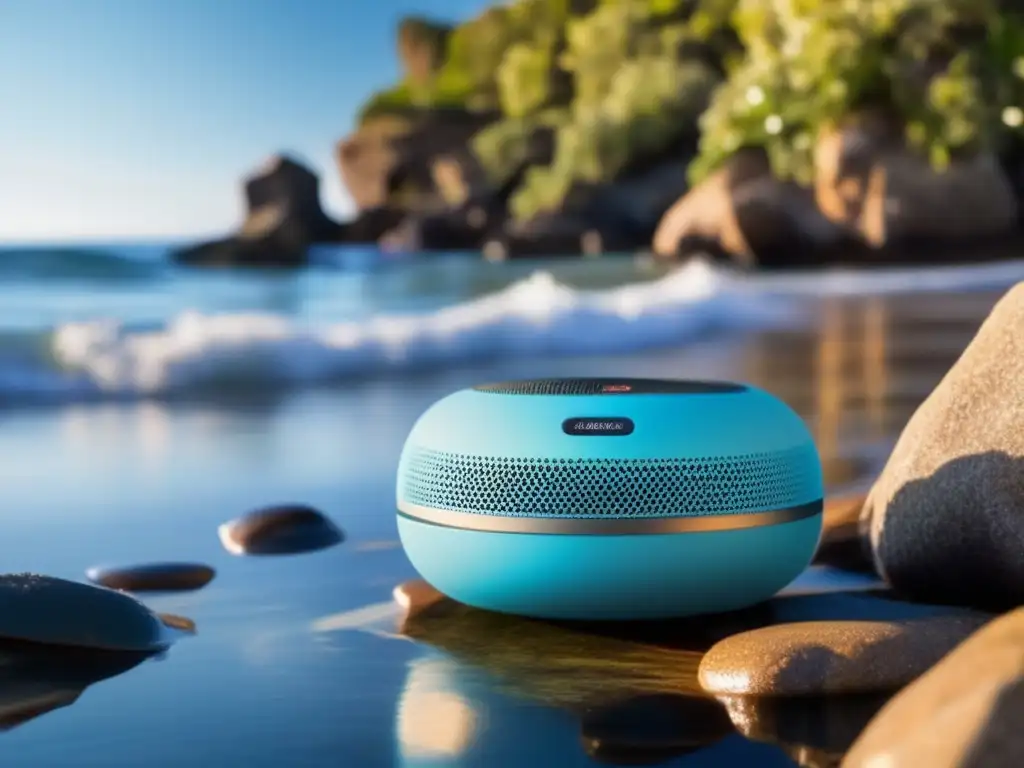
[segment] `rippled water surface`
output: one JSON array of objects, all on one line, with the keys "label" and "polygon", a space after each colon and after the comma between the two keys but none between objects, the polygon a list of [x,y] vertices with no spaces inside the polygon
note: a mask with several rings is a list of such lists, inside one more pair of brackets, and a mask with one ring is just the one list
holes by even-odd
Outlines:
[{"label": "rippled water surface", "polygon": [[[28,720],[0,735],[0,764],[16,766],[366,766],[585,766],[639,759],[624,715],[619,750],[602,756],[587,735],[595,709],[638,694],[669,694],[700,726],[658,764],[677,766],[814,764],[815,750],[747,740],[708,715],[695,680],[700,648],[477,613],[403,625],[390,599],[394,585],[415,575],[397,544],[394,520],[394,471],[403,440],[416,417],[433,401],[459,387],[499,378],[554,375],[665,376],[742,379],[766,387],[795,406],[815,430],[832,490],[843,491],[868,481],[917,403],[939,380],[998,296],[998,291],[806,300],[800,323],[773,330],[721,329],[685,345],[599,356],[528,356],[500,363],[480,362],[342,382],[302,391],[203,395],[169,401],[96,402],[0,410],[0,487],[4,491],[3,568],[80,579],[90,565],[165,560],[203,561],[218,569],[215,581],[197,593],[146,598],[154,609],[191,618],[198,630],[164,655],[102,679],[25,671],[0,678],[0,713],[29,711]],[[336,548],[298,556],[251,558],[230,556],[217,540],[217,525],[252,508],[279,501],[317,505],[345,529],[348,539]],[[42,695],[54,708],[32,704]]]}]

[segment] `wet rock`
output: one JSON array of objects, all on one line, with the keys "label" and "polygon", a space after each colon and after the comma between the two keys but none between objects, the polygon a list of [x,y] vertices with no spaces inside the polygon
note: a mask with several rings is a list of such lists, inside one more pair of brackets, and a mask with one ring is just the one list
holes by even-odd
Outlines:
[{"label": "wet rock", "polygon": [[43,644],[125,651],[152,651],[168,645],[162,634],[160,620],[141,603],[126,594],[108,589],[46,576],[30,574],[5,574],[0,577],[0,637]]},{"label": "wet rock", "polygon": [[1018,284],[999,301],[963,354],[907,424],[862,511],[876,570],[898,591],[913,599],[1003,609],[1024,604],[1024,559],[1021,555],[1024,532],[1024,363],[1020,329],[1024,326],[1024,284]]},{"label": "wet rock", "polygon": [[1018,609],[991,622],[949,654],[945,659],[898,694],[872,720],[844,758],[843,768],[867,768],[872,765],[893,768],[975,768],[1016,768],[1024,764],[1024,731],[1020,726],[1024,702],[1024,609]]},{"label": "wet rock", "polygon": [[305,505],[283,505],[259,509],[221,525],[218,532],[222,545],[231,553],[237,555],[280,555],[304,553],[324,549],[344,541],[344,533],[321,512]]},{"label": "wet rock", "polygon": [[838,226],[827,220],[818,210],[811,191],[772,177],[767,155],[762,149],[744,149],[737,153],[718,171],[708,177],[678,200],[663,216],[654,235],[652,248],[657,257],[672,258],[704,252],[747,266],[791,266],[824,261],[823,251],[843,246],[846,238]]},{"label": "wet rock", "polygon": [[698,673],[701,686],[710,693],[773,696],[794,696],[872,692],[898,689],[926,671],[989,618],[963,615],[898,622],[864,621],[808,622],[760,628],[728,638],[715,645],[702,659]]},{"label": "wet rock", "polygon": [[665,693],[637,696],[584,712],[581,726],[581,738],[588,755],[599,762],[621,765],[653,765],[704,747],[734,732],[730,718],[722,706],[713,700],[702,697]]},{"label": "wet rock", "polygon": [[748,739],[779,745],[792,755],[802,752],[807,758],[800,763],[837,764],[867,724],[891,697],[890,692],[833,696],[766,697],[736,696],[722,696],[717,699],[725,708],[735,728]]},{"label": "wet rock", "polygon": [[73,704],[90,685],[127,672],[151,656],[147,652],[117,652],[66,647],[56,648],[15,641],[0,641],[0,731],[8,731],[47,713]]},{"label": "wet rock", "polygon": [[88,579],[93,582],[112,589],[134,592],[167,591],[190,591],[200,589],[211,581],[215,575],[215,569],[199,563],[179,563],[171,562],[119,567],[91,567],[86,573]]},{"label": "wet rock", "polygon": [[245,181],[247,215],[238,232],[229,237],[188,247],[174,252],[171,257],[180,263],[196,266],[298,267],[306,265],[309,246],[315,243],[337,241],[342,233],[341,225],[329,218],[321,207],[319,196],[319,178],[314,172],[290,157],[277,155],[270,158],[260,170]]}]

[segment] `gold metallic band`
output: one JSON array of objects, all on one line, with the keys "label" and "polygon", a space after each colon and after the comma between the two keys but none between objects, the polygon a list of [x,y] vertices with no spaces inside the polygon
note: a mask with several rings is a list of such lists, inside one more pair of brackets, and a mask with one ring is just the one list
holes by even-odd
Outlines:
[{"label": "gold metallic band", "polygon": [[532,534],[619,535],[697,532],[738,530],[798,521],[822,513],[823,501],[819,501],[767,512],[652,518],[587,518],[517,517],[438,509],[399,502],[398,511],[401,516],[421,522],[442,526],[481,531]]}]

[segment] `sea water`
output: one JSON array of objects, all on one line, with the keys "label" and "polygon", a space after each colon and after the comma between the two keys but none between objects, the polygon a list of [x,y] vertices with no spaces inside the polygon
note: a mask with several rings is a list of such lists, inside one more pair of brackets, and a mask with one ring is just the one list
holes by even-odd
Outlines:
[{"label": "sea water", "polygon": [[[527,664],[516,671],[500,665],[536,655],[528,622],[510,634],[467,628],[468,660],[438,644],[401,638],[393,620],[392,589],[415,574],[397,543],[394,522],[394,469],[407,432],[424,408],[454,389],[507,377],[569,375],[687,376],[749,379],[782,395],[810,420],[820,419],[828,403],[801,395],[816,375],[822,302],[875,298],[895,311],[914,303],[949,325],[952,296],[982,296],[982,306],[1024,275],[1024,261],[937,269],[752,275],[697,261],[671,269],[630,258],[493,264],[455,253],[390,261],[370,250],[319,251],[315,267],[296,274],[183,270],[169,264],[166,244],[17,249],[0,252],[0,553],[5,571],[35,571],[80,581],[89,566],[174,560],[203,561],[218,570],[215,580],[197,593],[145,597],[150,607],[194,620],[197,631],[161,657],[94,684],[57,675],[49,680],[0,663],[0,719],[37,714],[0,736],[0,765],[126,768],[192,765],[513,768],[523,765],[593,766],[582,745],[575,686],[593,687],[593,660],[563,661],[551,671],[566,687],[553,699]],[[258,506],[285,502],[312,503],[346,531],[346,542],[329,550],[281,558],[238,558],[222,549],[216,526]],[[886,443],[951,359],[936,359],[934,376],[907,394],[898,358],[915,337],[890,339],[891,413],[876,431],[854,403],[841,409],[858,433]],[[663,764],[681,767],[794,764],[779,748],[733,735]],[[694,668],[700,655],[681,651],[670,657],[679,670]],[[914,376],[932,351],[914,348]],[[682,695],[697,692],[693,675],[680,683]],[[850,479],[829,470],[831,489]],[[56,693],[64,707],[39,710]]]}]

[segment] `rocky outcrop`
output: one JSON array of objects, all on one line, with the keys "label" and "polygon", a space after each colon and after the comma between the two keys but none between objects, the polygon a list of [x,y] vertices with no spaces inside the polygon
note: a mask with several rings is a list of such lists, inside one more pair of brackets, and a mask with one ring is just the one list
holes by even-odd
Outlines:
[{"label": "rocky outcrop", "polygon": [[1018,284],[1001,299],[962,356],[910,419],[864,506],[862,523],[868,532],[876,571],[901,592],[918,599],[1007,608],[1024,604],[1024,395],[1024,352],[1021,333],[1024,328],[1024,284]]},{"label": "rocky outcrop", "polygon": [[184,248],[174,253],[173,258],[181,264],[200,266],[294,267],[306,264],[309,245],[321,242],[336,242],[344,236],[344,227],[329,218],[322,209],[319,197],[319,179],[316,174],[290,157],[278,155],[269,159],[260,170],[243,183],[247,211],[245,219],[236,233],[228,237]]},{"label": "rocky outcrop", "polygon": [[444,61],[447,43],[452,30],[451,25],[419,17],[407,17],[400,23],[398,31],[398,54],[407,80],[417,85],[428,85]]},{"label": "rocky outcrop", "polygon": [[850,120],[845,126],[823,130],[815,149],[815,195],[821,211],[831,221],[847,229],[872,248],[908,246],[925,241],[973,241],[1009,233],[1016,225],[1017,205],[1011,185],[995,156],[985,153],[954,159],[948,168],[936,171],[926,158],[906,147],[902,127],[882,118],[870,115]]},{"label": "rocky outcrop", "polygon": [[370,119],[337,146],[336,154],[341,177],[359,211],[387,206],[415,214],[446,208],[446,201],[435,180],[434,165],[438,160],[464,152],[472,136],[481,128],[493,120],[493,115],[457,110],[438,110],[412,113],[402,117],[388,116]]},{"label": "rocky outcrop", "polygon": [[1020,727],[1020,716],[1024,703],[1024,609],[1017,609],[982,628],[882,708],[851,747],[841,763],[842,768],[916,768],[921,765],[933,768],[1015,768],[1024,764],[1024,732]]}]

